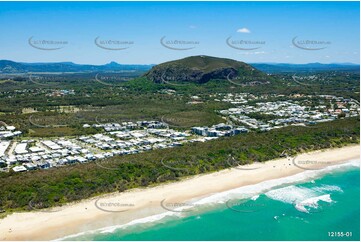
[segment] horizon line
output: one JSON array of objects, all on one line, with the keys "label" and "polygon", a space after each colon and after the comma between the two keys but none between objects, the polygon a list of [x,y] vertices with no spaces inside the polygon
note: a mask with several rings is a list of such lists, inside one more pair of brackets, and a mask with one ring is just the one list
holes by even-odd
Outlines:
[{"label": "horizon line", "polygon": [[[111,61],[103,64],[99,64],[81,63],[76,63],[72,61],[63,61],[51,62],[53,61],[47,62],[42,61],[38,62],[28,62],[18,61],[6,59],[0,59],[0,61],[9,61],[22,64],[48,64],[67,63],[71,63],[77,65],[88,65],[101,66],[113,63],[121,65],[142,65],[146,66],[157,65],[168,62],[168,61],[181,60],[179,59],[169,60],[167,61],[155,64],[155,63],[148,64],[132,63],[120,63],[115,61]],[[301,63],[283,62],[266,62],[268,61],[262,62],[249,62],[241,61],[239,62],[243,62],[247,64],[270,64],[268,65],[277,64],[286,64],[299,65],[314,64],[333,65],[331,64],[340,65],[360,65],[360,63],[348,62],[332,62],[328,63],[314,62]],[[232,60],[239,61],[239,60],[232,59]],[[219,58],[224,58],[222,57],[216,57]],[[226,59],[230,59],[232,58],[228,58]],[[180,58],[183,59],[185,58]]]}]

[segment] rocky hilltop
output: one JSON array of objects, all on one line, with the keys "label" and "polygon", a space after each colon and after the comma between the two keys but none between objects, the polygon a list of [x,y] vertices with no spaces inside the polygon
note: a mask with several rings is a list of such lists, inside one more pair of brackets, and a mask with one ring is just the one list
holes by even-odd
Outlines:
[{"label": "rocky hilltop", "polygon": [[178,60],[166,62],[152,67],[144,76],[157,83],[178,82],[192,82],[200,84],[205,83],[211,80],[215,80],[219,79],[223,80],[227,79],[233,81],[234,79],[238,83],[244,83],[257,82],[262,83],[267,82],[267,75],[248,64],[238,61],[230,59],[207,56],[193,56]]}]

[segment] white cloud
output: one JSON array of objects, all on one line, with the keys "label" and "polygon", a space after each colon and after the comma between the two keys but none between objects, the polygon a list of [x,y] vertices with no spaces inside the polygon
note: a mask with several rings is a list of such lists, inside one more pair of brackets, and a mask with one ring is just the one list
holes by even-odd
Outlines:
[{"label": "white cloud", "polygon": [[236,31],[239,33],[250,33],[250,30],[246,28],[241,28]]},{"label": "white cloud", "polygon": [[190,25],[189,28],[192,29],[196,29],[198,27],[194,25]]}]

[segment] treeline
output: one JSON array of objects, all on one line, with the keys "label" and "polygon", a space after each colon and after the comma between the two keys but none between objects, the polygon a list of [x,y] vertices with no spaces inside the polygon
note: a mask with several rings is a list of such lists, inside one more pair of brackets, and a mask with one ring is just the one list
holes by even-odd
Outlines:
[{"label": "treeline", "polygon": [[[53,136],[51,129],[57,126],[66,126],[69,132],[65,132],[64,135],[78,135],[89,133],[82,128],[82,124],[88,123],[90,124],[99,123],[131,121],[148,120],[157,120],[161,121],[163,116],[165,122],[170,120],[177,121],[173,125],[185,127],[211,125],[224,121],[213,111],[227,109],[232,107],[229,103],[210,101],[195,105],[186,105],[190,98],[156,93],[158,94],[145,94],[124,96],[118,99],[120,104],[116,105],[96,106],[75,106],[74,109],[80,109],[73,113],[69,113],[61,112],[61,106],[48,107],[58,111],[40,111],[41,107],[35,108],[40,112],[23,114],[22,113],[16,114],[12,113],[1,114],[0,120],[10,125],[14,125],[17,129],[22,131],[25,135],[34,136],[33,133],[29,133],[30,129],[39,133],[45,137]],[[108,101],[104,99],[104,104]],[[41,135],[34,135],[39,137]]]},{"label": "treeline", "polygon": [[342,146],[351,143],[358,144],[360,128],[358,118],[349,118],[326,123],[322,123],[309,127],[294,126],[262,133],[255,132],[216,140],[203,143],[194,143],[175,148],[156,150],[133,155],[118,156],[100,161],[44,170],[22,173],[0,173],[0,207],[7,212],[18,210],[29,210],[54,206],[94,196],[99,194],[125,190],[138,187],[144,187],[170,181],[176,181],[183,177],[220,170],[243,164],[248,164],[256,161],[263,162],[270,159],[278,158],[285,149],[292,153],[302,152],[311,150]]},{"label": "treeline", "polygon": [[[138,98],[138,96],[152,96],[165,89],[174,89],[179,94],[187,96],[193,95],[221,93],[235,93],[244,92],[260,94],[283,94],[287,96],[293,94],[299,93],[316,95],[321,94],[327,94],[352,98],[359,100],[359,91],[360,79],[358,73],[350,73],[328,72],[319,75],[316,81],[301,81],[304,85],[294,81],[291,74],[268,75],[267,80],[271,83],[252,86],[243,86],[232,83],[226,80],[212,80],[203,84],[198,84],[190,83],[186,84],[172,83],[164,84],[156,83],[143,77],[135,78],[126,82],[122,81],[116,82],[99,82],[94,80],[94,76],[89,75],[80,76],[76,74],[72,75],[58,76],[56,78],[64,80],[45,85],[32,83],[28,81],[26,86],[11,82],[0,83],[0,90],[5,91],[9,85],[12,87],[8,92],[0,93],[0,112],[11,112],[19,114],[24,107],[34,107],[41,111],[45,111],[57,106],[84,106],[88,105],[97,106],[122,105],[125,102],[130,99]],[[76,94],[63,97],[50,97],[45,95],[45,92],[57,89],[74,89]],[[14,89],[28,89],[29,92],[23,93],[14,92]]]}]

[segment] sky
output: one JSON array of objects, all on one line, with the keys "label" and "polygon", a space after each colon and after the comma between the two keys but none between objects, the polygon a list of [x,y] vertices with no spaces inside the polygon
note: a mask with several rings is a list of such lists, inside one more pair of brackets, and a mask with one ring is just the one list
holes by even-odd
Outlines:
[{"label": "sky", "polygon": [[360,63],[360,2],[355,2],[0,2],[0,59],[22,62],[72,62],[82,64],[104,64],[113,61],[123,64],[156,64],[171,60],[197,55],[205,55],[229,58],[250,63]]}]

